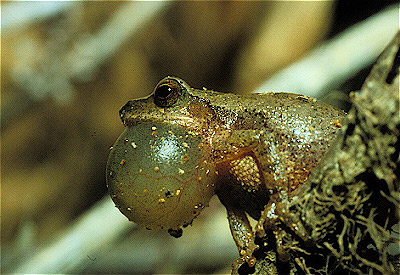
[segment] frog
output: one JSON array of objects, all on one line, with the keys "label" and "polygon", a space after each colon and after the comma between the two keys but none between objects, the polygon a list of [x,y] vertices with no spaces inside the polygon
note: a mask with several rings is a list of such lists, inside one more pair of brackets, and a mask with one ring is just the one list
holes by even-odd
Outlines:
[{"label": "frog", "polygon": [[193,88],[179,77],[167,76],[158,82],[151,94],[142,98],[130,100],[120,109],[119,114],[125,129],[111,149],[106,169],[106,179],[109,193],[117,208],[130,220],[149,229],[165,229],[171,236],[180,237],[184,228],[191,224],[215,194],[226,209],[230,230],[239,252],[237,264],[246,263],[251,267],[257,263],[253,253],[259,248],[255,243],[256,232],[250,225],[250,218],[258,221],[257,228],[271,228],[276,235],[277,251],[283,254],[282,237],[274,224],[281,221],[302,238],[306,238],[307,232],[299,222],[289,219],[284,207],[305,182],[334,140],[344,118],[344,112],[318,100],[304,95],[278,92],[256,93],[241,95],[210,90]]}]

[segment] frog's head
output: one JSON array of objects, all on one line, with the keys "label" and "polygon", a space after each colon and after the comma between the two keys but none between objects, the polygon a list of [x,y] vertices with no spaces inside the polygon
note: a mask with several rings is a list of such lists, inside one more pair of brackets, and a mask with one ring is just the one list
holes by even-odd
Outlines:
[{"label": "frog's head", "polygon": [[204,106],[201,102],[192,100],[189,93],[191,88],[180,78],[168,77],[160,81],[151,95],[146,98],[130,101],[119,111],[123,122],[126,127],[112,148],[107,165],[107,184],[112,198],[119,210],[132,221],[151,229],[169,229],[188,225],[199,213],[201,209],[208,205],[210,198],[215,194],[215,169],[210,157],[210,145],[205,132],[210,131],[206,124],[211,121],[203,111]]}]

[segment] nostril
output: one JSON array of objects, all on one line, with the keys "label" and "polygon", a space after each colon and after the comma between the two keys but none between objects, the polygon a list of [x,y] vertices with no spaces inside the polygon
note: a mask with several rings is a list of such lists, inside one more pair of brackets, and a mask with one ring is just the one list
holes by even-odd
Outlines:
[{"label": "nostril", "polygon": [[119,110],[119,114],[122,121],[124,125],[127,125],[127,121],[126,120],[133,114],[133,110],[136,109],[138,109],[138,107],[140,104],[141,103],[136,100],[130,100]]},{"label": "nostril", "polygon": [[133,101],[131,101],[133,100],[129,101],[119,110],[119,114],[122,115],[126,112],[130,110],[132,110],[133,106]]}]

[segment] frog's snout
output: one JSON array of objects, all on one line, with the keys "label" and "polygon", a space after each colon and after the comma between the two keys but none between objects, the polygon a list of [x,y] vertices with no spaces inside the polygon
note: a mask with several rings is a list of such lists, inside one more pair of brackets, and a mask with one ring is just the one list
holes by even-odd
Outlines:
[{"label": "frog's snout", "polygon": [[143,122],[127,127],[116,142],[111,151],[107,166],[107,183],[111,197],[120,211],[132,221],[150,228],[167,229],[189,224],[209,202],[215,191],[215,174],[209,162],[205,161],[200,138],[193,134],[189,134],[180,127],[159,123]]},{"label": "frog's snout", "polygon": [[129,121],[132,120],[131,118],[135,111],[144,109],[143,102],[144,99],[139,99],[135,100],[131,100],[126,103],[119,111],[119,114],[122,121],[124,125],[128,125],[130,124]]},{"label": "frog's snout", "polygon": [[119,111],[120,118],[121,117],[122,117],[129,111],[133,109],[134,101],[131,100],[127,102]]}]

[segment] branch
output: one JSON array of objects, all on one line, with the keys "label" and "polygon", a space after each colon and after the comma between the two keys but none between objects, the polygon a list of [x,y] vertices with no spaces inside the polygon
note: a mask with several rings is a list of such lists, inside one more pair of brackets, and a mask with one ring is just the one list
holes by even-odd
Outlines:
[{"label": "branch", "polygon": [[[272,236],[266,232],[267,236],[259,254],[263,253],[255,271],[259,274],[269,274],[290,272],[312,274],[325,274],[335,272],[349,272],[361,274],[370,274],[374,273],[391,274],[399,271],[399,255],[389,248],[400,244],[390,232],[399,223],[400,193],[398,176],[400,171],[399,142],[400,121],[399,106],[399,47],[400,31],[380,56],[360,91],[352,93],[352,108],[349,112],[346,122],[333,145],[302,188],[302,195],[294,198],[291,203],[291,213],[281,221],[286,224],[290,221],[302,221],[303,226],[309,230],[313,246],[304,242],[283,226],[283,245],[291,251],[291,260],[287,262],[279,262],[274,254],[274,249],[271,245]],[[233,270],[234,274],[240,270]]]}]

